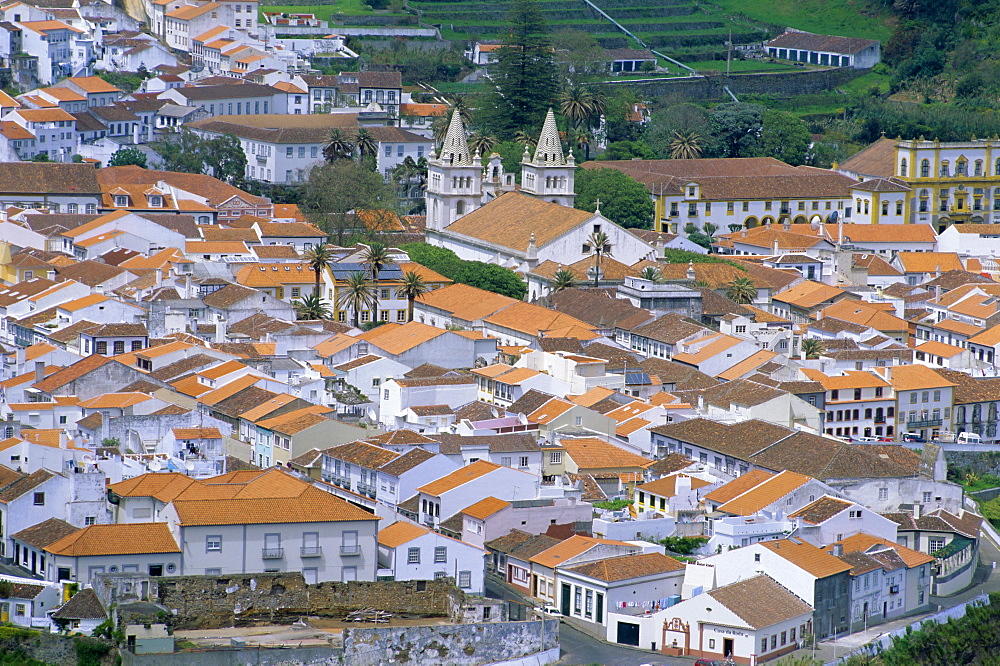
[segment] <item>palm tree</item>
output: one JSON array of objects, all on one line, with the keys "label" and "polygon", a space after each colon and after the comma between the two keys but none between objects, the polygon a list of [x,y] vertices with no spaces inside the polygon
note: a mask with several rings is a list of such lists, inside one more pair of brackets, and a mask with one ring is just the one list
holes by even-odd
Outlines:
[{"label": "palm tree", "polygon": [[338,159],[347,158],[353,153],[355,146],[348,138],[341,129],[335,128],[330,131],[327,143],[323,149],[324,159],[329,162],[333,162]]},{"label": "palm tree", "polygon": [[683,131],[675,130],[673,134],[673,138],[669,145],[669,154],[672,159],[695,159],[701,156],[703,148],[703,140],[698,134],[690,130]]},{"label": "palm tree", "polygon": [[576,127],[588,124],[594,113],[594,98],[592,93],[579,86],[567,86],[560,94],[558,100],[561,113]]},{"label": "palm tree", "polygon": [[743,227],[743,225],[738,223],[733,223],[735,224],[729,224],[728,227],[731,233],[735,233],[740,231]]},{"label": "palm tree", "polygon": [[518,130],[515,135],[515,142],[525,145],[529,150],[535,148],[537,144],[537,137],[529,133],[522,130]]},{"label": "palm tree", "polygon": [[817,358],[826,351],[824,344],[820,339],[808,338],[803,340],[801,349],[806,358],[814,359]]},{"label": "palm tree", "polygon": [[566,289],[576,287],[576,277],[573,272],[562,267],[561,269],[557,270],[553,277],[552,288],[553,292],[560,292]]},{"label": "palm tree", "polygon": [[327,320],[332,318],[332,312],[327,302],[323,300],[318,293],[312,293],[292,302],[296,310],[298,320]]},{"label": "palm tree", "polygon": [[320,286],[322,273],[333,258],[333,254],[330,249],[329,245],[324,243],[313,247],[306,251],[304,256],[310,268],[315,274],[315,281],[314,294],[321,296]]},{"label": "palm tree", "polygon": [[359,271],[350,274],[338,297],[338,306],[353,310],[353,324],[356,329],[360,327],[359,321],[360,311],[366,307],[370,308],[374,307],[375,303],[372,281],[366,273]]},{"label": "palm tree", "polygon": [[355,135],[355,145],[361,157],[371,156],[375,156],[378,150],[378,146],[377,142],[367,128],[362,127],[358,129]]},{"label": "palm tree", "polygon": [[435,118],[432,122],[431,126],[435,143],[442,143],[450,125],[450,115],[443,115]]},{"label": "palm tree", "polygon": [[588,236],[587,243],[591,248],[591,253],[595,256],[594,271],[594,286],[598,287],[600,276],[600,264],[602,256],[611,256],[611,245],[608,235],[602,231],[595,231]]},{"label": "palm tree", "polygon": [[475,132],[468,138],[468,147],[474,154],[477,153],[483,156],[489,155],[497,141],[495,137]]},{"label": "palm tree", "polygon": [[385,244],[379,241],[372,241],[362,255],[362,263],[368,265],[371,271],[374,295],[374,308],[372,320],[379,321],[378,316],[379,290],[379,276],[381,271],[387,264],[391,263],[392,258],[388,248]]},{"label": "palm tree", "polygon": [[402,282],[396,290],[396,296],[402,298],[406,298],[408,302],[408,321],[413,321],[414,303],[416,299],[429,292],[430,288],[426,284],[420,274],[414,271],[408,271],[403,276]]},{"label": "palm tree", "polygon": [[715,236],[714,235],[718,229],[717,225],[708,222],[704,222],[702,226],[702,230],[704,234],[711,236]]},{"label": "palm tree", "polygon": [[462,95],[453,97],[449,100],[453,110],[457,110],[464,126],[468,127],[473,124],[472,119],[472,110],[466,96]]},{"label": "palm tree", "polygon": [[757,298],[757,290],[752,280],[747,277],[737,277],[726,285],[725,295],[731,300],[738,304],[750,304]]},{"label": "palm tree", "polygon": [[661,272],[657,267],[651,266],[647,266],[640,272],[639,277],[652,282],[658,284],[663,282],[663,277]]}]

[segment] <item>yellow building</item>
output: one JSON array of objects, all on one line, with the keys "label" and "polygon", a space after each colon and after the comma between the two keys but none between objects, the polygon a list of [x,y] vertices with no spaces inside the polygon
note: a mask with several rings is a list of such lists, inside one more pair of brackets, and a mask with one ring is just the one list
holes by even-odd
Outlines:
[{"label": "yellow building", "polygon": [[[868,192],[871,200],[866,202],[863,193],[853,192],[861,205],[854,222],[863,222],[864,208],[868,202],[870,223],[894,222],[931,224],[939,232],[953,224],[974,223],[1000,223],[1000,139],[973,140],[961,142],[928,141],[922,138],[909,140],[883,138],[841,164],[836,170],[859,180],[884,179],[881,191]],[[896,213],[902,201],[901,215]]]}]

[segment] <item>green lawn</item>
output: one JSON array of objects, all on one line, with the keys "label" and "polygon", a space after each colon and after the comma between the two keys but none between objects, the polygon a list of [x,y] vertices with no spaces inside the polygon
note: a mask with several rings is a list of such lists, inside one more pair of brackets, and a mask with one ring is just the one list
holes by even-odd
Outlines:
[{"label": "green lawn", "polygon": [[[279,6],[260,6],[261,11],[289,13],[310,13],[322,20],[329,20],[332,15],[339,13],[346,15],[357,15],[370,14],[374,12],[361,0],[333,0],[332,3]],[[263,23],[263,14],[260,19]]]},{"label": "green lawn", "polygon": [[743,14],[754,20],[816,33],[881,40],[884,48],[891,34],[891,29],[887,23],[888,13],[875,7],[866,0],[710,0],[727,14]]},{"label": "green lawn", "polygon": [[839,87],[839,89],[851,94],[857,94],[868,91],[873,86],[878,86],[881,94],[889,93],[891,76],[883,74],[877,74],[873,72],[869,72]]},{"label": "green lawn", "polygon": [[[800,70],[804,69],[787,63],[752,60],[738,60],[734,59],[731,63],[730,71],[742,73],[751,72],[774,72]],[[677,58],[686,65],[697,71],[725,72],[727,67],[726,60],[715,60],[695,62],[690,62]]]}]

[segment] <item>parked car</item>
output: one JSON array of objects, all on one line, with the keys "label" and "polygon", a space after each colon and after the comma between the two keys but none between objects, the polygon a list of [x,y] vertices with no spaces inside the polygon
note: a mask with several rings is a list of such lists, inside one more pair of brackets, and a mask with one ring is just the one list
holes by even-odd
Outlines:
[{"label": "parked car", "polygon": [[926,443],[926,439],[922,437],[917,433],[913,432],[905,432],[902,436],[902,442],[922,443]]},{"label": "parked car", "polygon": [[538,615],[543,616],[561,617],[562,615],[561,611],[556,607],[552,605],[546,605],[539,608],[532,609],[532,612]]}]

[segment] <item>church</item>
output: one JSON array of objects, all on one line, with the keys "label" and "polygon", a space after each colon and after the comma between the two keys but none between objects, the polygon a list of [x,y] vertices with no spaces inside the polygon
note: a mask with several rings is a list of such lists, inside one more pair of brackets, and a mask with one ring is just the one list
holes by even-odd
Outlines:
[{"label": "church", "polygon": [[521,165],[521,183],[517,187],[513,174],[504,172],[499,154],[492,154],[484,168],[480,154],[470,154],[465,129],[457,110],[453,115],[440,153],[432,153],[428,161],[428,185],[426,191],[427,243],[453,250],[460,258],[498,264],[523,274],[547,260],[568,266],[594,254],[589,239],[592,233],[602,232],[608,236],[611,256],[628,266],[653,255],[655,249],[633,233],[608,220],[599,211],[592,213],[573,208],[575,162],[572,153],[564,155],[554,115],[550,108],[532,157],[526,145]]}]

